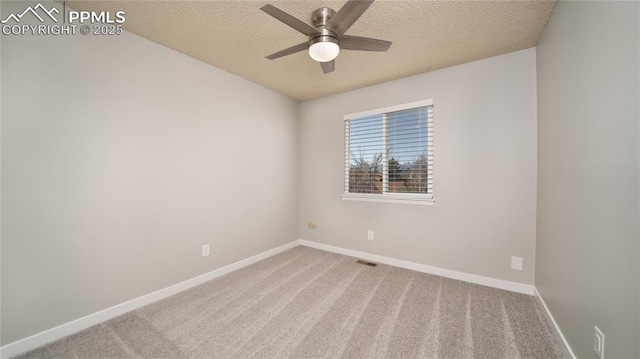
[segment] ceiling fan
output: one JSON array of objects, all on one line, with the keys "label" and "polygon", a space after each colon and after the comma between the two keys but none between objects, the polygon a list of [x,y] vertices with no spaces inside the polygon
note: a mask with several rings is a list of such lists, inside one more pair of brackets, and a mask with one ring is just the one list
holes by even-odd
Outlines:
[{"label": "ceiling fan", "polygon": [[392,42],[373,38],[354,36],[344,34],[372,4],[374,0],[348,0],[346,4],[337,12],[327,7],[323,7],[314,11],[311,17],[312,26],[269,4],[262,7],[261,10],[301,33],[308,36],[308,41],[293,46],[265,57],[271,60],[302,51],[307,50],[312,59],[320,63],[325,75],[335,70],[335,59],[341,50],[377,51],[383,52],[388,50]]}]

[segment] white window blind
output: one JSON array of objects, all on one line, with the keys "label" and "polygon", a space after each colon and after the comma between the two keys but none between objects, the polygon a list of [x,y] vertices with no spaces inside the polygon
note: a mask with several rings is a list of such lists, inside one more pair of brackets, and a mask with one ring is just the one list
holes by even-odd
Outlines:
[{"label": "white window blind", "polygon": [[433,102],[429,100],[345,116],[345,192],[342,198],[347,199],[429,204],[433,199]]}]

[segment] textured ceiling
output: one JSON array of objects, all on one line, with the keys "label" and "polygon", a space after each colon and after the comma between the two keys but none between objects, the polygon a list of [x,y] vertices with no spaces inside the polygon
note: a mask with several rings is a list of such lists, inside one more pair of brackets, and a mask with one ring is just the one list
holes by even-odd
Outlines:
[{"label": "textured ceiling", "polygon": [[67,5],[81,10],[126,10],[126,30],[299,100],[307,100],[450,66],[536,46],[557,1],[376,1],[345,34],[378,38],[394,42],[388,52],[342,51],[336,60],[336,70],[328,75],[323,74],[319,64],[313,61],[305,51],[274,60],[265,59],[266,55],[305,41],[306,37],[261,11],[260,7],[269,3],[309,23],[311,14],[315,9],[326,6],[338,11],[346,1],[174,1],[67,1]]}]

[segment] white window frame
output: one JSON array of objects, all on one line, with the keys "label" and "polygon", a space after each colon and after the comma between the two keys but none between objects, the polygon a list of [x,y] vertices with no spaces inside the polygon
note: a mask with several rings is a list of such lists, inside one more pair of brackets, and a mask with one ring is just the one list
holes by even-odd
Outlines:
[{"label": "white window frame", "polygon": [[[350,154],[350,145],[349,141],[350,131],[348,124],[350,120],[379,115],[385,115],[388,113],[412,109],[422,107],[431,107],[430,111],[433,111],[433,99],[425,100],[356,113],[345,115],[343,117],[345,131],[344,133],[345,145],[344,162],[345,160],[344,175],[344,192],[342,195],[342,200],[394,203],[405,204],[430,205],[434,205],[433,188],[430,194],[406,193],[388,193],[388,156],[387,151],[383,151],[383,194],[361,193],[349,193],[349,186]],[[433,131],[433,113],[428,118],[427,127],[428,125],[427,141],[430,146],[428,157],[428,164],[431,181],[433,181],[433,148],[434,144]],[[387,124],[385,120],[383,123],[383,129],[385,136],[383,136],[383,148],[386,148],[386,138]]]}]

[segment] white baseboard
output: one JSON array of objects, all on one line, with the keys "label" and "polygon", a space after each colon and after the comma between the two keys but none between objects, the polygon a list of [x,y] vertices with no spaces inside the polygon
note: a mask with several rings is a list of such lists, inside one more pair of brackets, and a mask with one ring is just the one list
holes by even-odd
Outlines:
[{"label": "white baseboard", "polygon": [[481,276],[432,266],[367,253],[301,239],[299,241],[300,245],[363,259],[425,273],[427,273],[449,278],[482,285],[530,295],[534,295],[534,287],[530,285]]},{"label": "white baseboard", "polygon": [[545,302],[536,288],[534,286],[534,296],[540,305],[544,310],[545,317],[555,336],[559,343],[560,343],[564,353],[564,357],[576,359],[576,357],[556,322]]},{"label": "white baseboard", "polygon": [[0,358],[6,359],[37,348],[41,346],[105,321],[178,293],[257,262],[300,245],[298,240],[286,244],[209,272],[168,287],[86,316],[58,326],[6,345],[0,348]]}]

